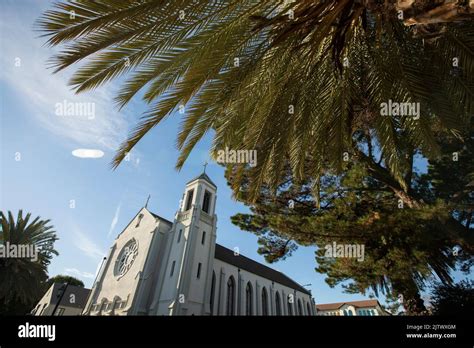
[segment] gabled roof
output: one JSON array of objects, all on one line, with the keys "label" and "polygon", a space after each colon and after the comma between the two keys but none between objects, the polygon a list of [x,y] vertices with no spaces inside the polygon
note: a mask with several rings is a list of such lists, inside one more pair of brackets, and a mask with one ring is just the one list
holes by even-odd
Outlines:
[{"label": "gabled roof", "polygon": [[173,224],[174,223],[170,221],[152,212],[146,208],[145,208],[154,218],[155,216],[155,219],[161,220],[169,224]]},{"label": "gabled roof", "polygon": [[118,232],[116,239],[118,239],[132,223],[142,211],[146,211],[156,219],[154,220],[160,220],[172,225],[174,223],[150,211],[148,208],[144,207],[137,212],[137,213],[130,221],[122,230],[119,234]]},{"label": "gabled roof", "polygon": [[311,295],[310,291],[306,289],[282,273],[244,256],[240,254],[236,256],[233,251],[222,246],[216,243],[215,250],[215,258],[239,268],[276,282],[294,289],[306,294]]},{"label": "gabled roof", "polygon": [[357,308],[374,307],[378,305],[379,305],[378,300],[374,299],[375,300],[371,300],[351,301],[334,303],[324,304],[316,304],[317,311],[318,310],[334,310],[338,309],[344,305],[352,305]]},{"label": "gabled roof", "polygon": [[[91,290],[83,287],[72,285],[68,285],[65,293],[59,306],[81,308],[83,308],[86,304],[89,294]],[[64,289],[64,283],[54,283],[52,286],[53,288],[51,292],[51,295],[49,299],[49,304],[54,305],[57,303],[60,297],[60,288]],[[71,304],[68,300],[72,293],[75,297],[75,302]]]},{"label": "gabled roof", "polygon": [[216,184],[212,181],[206,173],[203,173],[198,176],[187,182],[187,184],[188,184],[194,181],[201,179],[206,181],[216,188],[217,188]]}]

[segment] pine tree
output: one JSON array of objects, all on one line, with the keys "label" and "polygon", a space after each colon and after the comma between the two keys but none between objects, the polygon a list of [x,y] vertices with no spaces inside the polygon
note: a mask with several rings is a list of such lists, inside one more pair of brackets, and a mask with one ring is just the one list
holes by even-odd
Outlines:
[{"label": "pine tree", "polygon": [[[465,192],[473,164],[470,155],[473,148],[471,134],[466,133],[462,140],[455,140],[443,133],[439,133],[438,140],[444,154],[452,153],[451,143],[462,144],[457,161],[450,161],[446,158],[430,162],[428,174],[418,174],[413,162],[403,171],[408,186],[405,199],[401,199],[397,191],[390,187],[391,177],[384,178],[370,169],[375,165],[366,159],[374,157],[367,148],[361,153],[366,156],[348,163],[341,174],[326,172],[316,184],[310,172],[303,182],[294,182],[290,169],[276,191],[263,187],[256,203],[248,199],[246,184],[242,186],[236,198],[250,206],[251,214],[236,214],[232,219],[234,224],[259,236],[259,253],[263,254],[268,262],[275,262],[291,255],[298,245],[316,246],[317,271],[327,275],[326,281],[331,287],[342,282],[347,292],[364,293],[368,290],[402,298],[405,309],[409,314],[427,313],[419,294],[434,274],[444,284],[452,284],[450,273],[460,263],[467,271],[472,261],[472,224],[466,224],[466,217],[472,210],[472,192]],[[334,244],[364,245],[364,260],[326,257],[326,246]],[[232,184],[234,173],[230,167],[227,173],[228,182]],[[414,203],[410,207],[404,203],[408,200]],[[453,201],[453,196],[461,198]]]}]

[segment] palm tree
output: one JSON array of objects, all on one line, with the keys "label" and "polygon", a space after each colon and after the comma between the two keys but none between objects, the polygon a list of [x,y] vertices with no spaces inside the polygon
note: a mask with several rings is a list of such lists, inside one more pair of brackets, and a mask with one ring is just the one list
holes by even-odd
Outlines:
[{"label": "palm tree", "polygon": [[14,247],[18,250],[24,246],[36,248],[37,258],[33,257],[31,251],[29,257],[21,257],[18,254],[14,257],[4,257],[0,258],[0,302],[1,314],[24,314],[30,311],[34,305],[40,298],[44,291],[44,283],[47,279],[47,268],[53,255],[58,255],[58,253],[54,248],[54,242],[58,240],[52,226],[48,225],[51,220],[40,220],[40,217],[36,217],[33,221],[30,221],[31,215],[29,212],[25,217],[20,209],[15,222],[13,214],[9,211],[7,215],[0,211],[0,223],[1,227],[0,236],[0,245],[6,254],[9,248]]},{"label": "palm tree", "polygon": [[[361,132],[382,152],[378,165],[371,165],[381,178],[387,176],[398,195],[410,205],[404,170],[412,159],[403,155],[400,149],[409,147],[430,157],[438,155],[433,133],[435,126],[458,135],[474,112],[474,26],[471,8],[463,1],[390,0],[382,1],[330,0],[325,1],[241,0],[194,1],[190,0],[165,1],[161,0],[126,1],[98,0],[84,2],[62,1],[38,20],[39,29],[47,36],[49,45],[63,48],[50,62],[57,72],[85,59],[69,82],[77,93],[96,88],[122,75],[127,76],[115,100],[120,109],[139,93],[150,106],[126,141],[119,148],[112,164],[115,168],[148,131],[178,110],[184,111],[181,129],[177,137],[177,145],[181,152],[176,165],[180,169],[196,144],[209,131],[215,132],[211,152],[215,159],[218,150],[223,148],[257,150],[258,162],[251,175],[251,195],[255,200],[262,184],[276,188],[286,165],[290,163],[295,179],[303,179],[306,159],[312,157],[311,171],[316,182],[326,168],[341,170],[346,156],[365,157],[354,135]],[[421,117],[381,117],[381,104],[390,101],[420,103]],[[237,164],[235,170],[240,174],[248,164]],[[238,190],[241,181],[237,180],[233,190]]]}]

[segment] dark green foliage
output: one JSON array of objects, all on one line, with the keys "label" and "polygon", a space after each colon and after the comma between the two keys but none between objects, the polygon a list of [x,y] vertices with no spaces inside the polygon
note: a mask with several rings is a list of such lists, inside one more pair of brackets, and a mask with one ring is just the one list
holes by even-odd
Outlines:
[{"label": "dark green foliage", "polygon": [[445,284],[439,283],[435,285],[432,291],[431,299],[432,313],[436,315],[459,317],[465,316],[471,318],[474,312],[474,280],[467,280],[467,279],[456,284]]},{"label": "dark green foliage", "polygon": [[16,220],[10,211],[7,215],[0,211],[0,223],[1,227],[0,238],[0,244],[3,246],[8,245],[21,245],[36,246],[38,251],[38,258],[36,262],[28,258],[0,258],[0,314],[4,315],[13,314],[17,315],[29,313],[36,303],[41,297],[46,289],[45,284],[47,278],[47,268],[53,256],[59,254],[54,248],[54,242],[58,240],[52,226],[48,225],[50,220],[41,220],[39,216],[30,222],[31,213],[24,216],[21,210],[18,213]]},{"label": "dark green foliage", "polygon": [[48,279],[47,283],[48,289],[52,284],[57,283],[68,283],[69,285],[73,285],[81,287],[84,287],[84,283],[81,280],[71,276],[67,275],[57,275],[53,277],[49,279]]},{"label": "dark green foliage", "polygon": [[[272,256],[266,249],[264,254],[268,262],[274,262],[291,255],[297,245],[316,246],[317,271],[327,275],[326,282],[332,286],[342,283],[348,293],[364,293],[370,289],[376,293],[380,291],[394,297],[402,294],[404,307],[411,314],[426,313],[419,294],[435,274],[443,284],[452,284],[450,273],[459,264],[467,271],[472,263],[473,227],[465,228],[465,215],[467,198],[456,201],[451,198],[467,184],[473,158],[464,156],[473,150],[473,144],[468,131],[463,139],[465,147],[458,161],[432,161],[427,174],[420,174],[413,168],[406,168],[405,176],[409,185],[408,193],[401,199],[397,188],[391,186],[394,182],[390,176],[383,177],[383,167],[374,167],[372,156],[361,157],[363,161],[349,161],[342,174],[326,173],[316,184],[310,176],[303,182],[294,182],[289,169],[275,192],[264,187],[256,202],[247,199],[247,186],[243,185],[235,198],[250,206],[251,214],[236,214],[231,221],[242,229],[258,234],[260,245],[288,245],[284,253],[279,247]],[[327,258],[325,246],[334,244],[359,244],[365,246],[365,257],[362,262],[352,258]],[[449,153],[449,146],[445,148],[446,139],[452,139],[444,135],[437,138],[443,152]],[[227,170],[227,178],[232,185],[233,171]],[[378,168],[378,173],[372,172],[369,168]],[[444,194],[438,193],[442,186]],[[292,209],[290,201],[294,202]]]}]

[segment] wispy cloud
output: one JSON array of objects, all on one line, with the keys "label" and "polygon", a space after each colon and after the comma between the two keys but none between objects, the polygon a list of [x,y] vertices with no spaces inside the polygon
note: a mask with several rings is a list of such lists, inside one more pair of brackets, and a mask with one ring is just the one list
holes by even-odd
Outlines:
[{"label": "wispy cloud", "polygon": [[93,274],[88,272],[84,272],[79,270],[75,268],[65,268],[64,272],[69,275],[76,276],[83,278],[88,278],[92,279],[96,276]]},{"label": "wispy cloud", "polygon": [[[126,137],[129,126],[123,111],[119,113],[118,109],[113,105],[114,87],[114,83],[105,85],[93,91],[76,95],[67,84],[73,70],[77,67],[52,75],[52,69],[46,69],[46,62],[54,52],[51,48],[43,45],[45,38],[38,37],[39,33],[32,30],[33,24],[24,21],[35,21],[30,17],[25,18],[21,13],[1,7],[5,11],[0,22],[0,31],[4,37],[15,37],[15,39],[3,40],[2,47],[0,77],[21,99],[36,120],[44,127],[53,133],[74,144],[94,148],[101,148],[112,153]],[[74,114],[74,106],[94,105],[94,118],[87,114]],[[57,107],[63,105],[72,105],[72,113],[64,112],[58,114]],[[38,3],[32,2],[32,6],[38,5],[38,16],[42,10]]]},{"label": "wispy cloud", "polygon": [[120,202],[116,209],[114,216],[112,220],[111,225],[109,231],[107,235],[107,237],[111,237],[110,236],[114,230],[117,224],[120,213],[121,207],[121,202]]},{"label": "wispy cloud", "polygon": [[73,231],[74,231],[74,244],[79,250],[83,251],[85,255],[95,260],[103,258],[106,254],[106,252],[88,236],[76,227]]}]

